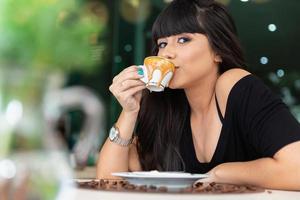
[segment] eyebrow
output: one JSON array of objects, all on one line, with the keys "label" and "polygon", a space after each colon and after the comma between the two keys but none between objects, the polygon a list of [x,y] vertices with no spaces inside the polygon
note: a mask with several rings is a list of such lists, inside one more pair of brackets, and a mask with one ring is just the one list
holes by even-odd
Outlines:
[{"label": "eyebrow", "polygon": [[185,32],[184,33],[180,33],[175,35],[165,36],[167,37],[158,38],[157,41],[158,42],[161,40],[167,40],[168,37],[177,36],[177,37],[184,36],[188,36],[192,37],[193,35],[193,33],[189,33]]}]

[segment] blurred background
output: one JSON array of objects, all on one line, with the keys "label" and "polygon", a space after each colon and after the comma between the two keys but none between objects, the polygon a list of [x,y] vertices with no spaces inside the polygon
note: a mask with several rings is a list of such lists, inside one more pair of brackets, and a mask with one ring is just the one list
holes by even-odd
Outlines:
[{"label": "blurred background", "polygon": [[[52,199],[59,196],[64,180],[62,177],[94,177],[97,154],[111,127],[119,115],[120,107],[108,90],[114,76],[123,69],[133,64],[142,64],[144,57],[150,55],[151,47],[151,27],[157,15],[171,0],[66,0],[62,1],[52,0],[0,0],[0,193],[4,199],[3,190],[8,194],[13,192],[5,189],[16,177],[12,188],[22,191],[22,183],[29,182],[33,185],[39,185],[40,189],[33,188],[22,198],[29,199]],[[300,121],[300,67],[297,59],[300,58],[300,28],[298,24],[300,19],[300,0],[218,0],[227,5],[236,23],[240,39],[244,49],[249,70],[260,77],[287,103],[295,117]],[[51,180],[43,174],[43,170],[52,171]],[[30,175],[31,170],[41,170],[36,176]]]}]

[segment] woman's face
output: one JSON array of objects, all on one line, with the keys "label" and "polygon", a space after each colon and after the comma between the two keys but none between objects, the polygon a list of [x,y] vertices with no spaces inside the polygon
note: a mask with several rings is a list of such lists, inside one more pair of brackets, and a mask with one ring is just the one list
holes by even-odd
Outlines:
[{"label": "woman's face", "polygon": [[207,38],[204,34],[194,33],[184,33],[180,34],[158,39],[157,43],[158,47],[158,55],[170,59],[175,65],[175,72],[173,78],[169,83],[169,87],[173,89],[183,89],[187,88],[192,87],[197,84],[204,80],[204,78],[208,77],[213,74],[215,75],[218,71],[218,63],[220,60],[219,56],[215,55],[210,46]]}]

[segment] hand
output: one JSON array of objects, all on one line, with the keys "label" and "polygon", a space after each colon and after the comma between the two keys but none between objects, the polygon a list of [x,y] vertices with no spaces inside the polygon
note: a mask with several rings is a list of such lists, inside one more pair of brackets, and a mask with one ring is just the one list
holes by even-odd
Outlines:
[{"label": "hand", "polygon": [[139,71],[139,67],[135,66],[131,66],[122,71],[118,75],[113,78],[113,81],[109,88],[111,92],[116,98],[122,107],[124,112],[137,113],[139,112],[140,107],[140,103],[142,95],[142,90],[146,88],[145,83],[140,80],[143,76],[138,73]]},{"label": "hand", "polygon": [[204,183],[204,184],[206,183],[217,182],[215,175],[215,169],[217,168],[214,168],[205,174],[209,175],[208,176],[207,178],[199,179],[193,183],[193,186],[195,186],[199,183]]}]

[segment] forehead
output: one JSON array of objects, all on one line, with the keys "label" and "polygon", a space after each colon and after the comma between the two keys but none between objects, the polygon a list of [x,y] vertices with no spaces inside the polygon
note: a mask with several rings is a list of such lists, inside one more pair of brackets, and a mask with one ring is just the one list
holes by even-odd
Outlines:
[{"label": "forehead", "polygon": [[170,8],[172,9],[168,9],[161,14],[157,19],[154,24],[152,28],[152,36],[155,42],[158,38],[163,38],[172,36],[184,33],[205,33],[204,29],[203,28],[198,21],[199,19],[196,13],[189,10],[189,12],[184,12],[184,10],[180,9],[180,11],[176,8],[177,9]]}]

